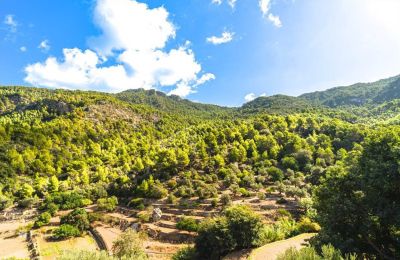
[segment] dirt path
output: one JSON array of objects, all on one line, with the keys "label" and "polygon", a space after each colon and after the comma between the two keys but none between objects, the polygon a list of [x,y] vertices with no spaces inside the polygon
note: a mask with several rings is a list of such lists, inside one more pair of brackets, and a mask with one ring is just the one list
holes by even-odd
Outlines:
[{"label": "dirt path", "polygon": [[306,233],[291,238],[286,240],[278,241],[271,243],[259,248],[255,249],[250,255],[248,259],[251,260],[276,260],[277,256],[283,253],[288,249],[292,247],[299,249],[303,247],[309,242],[306,241],[316,235],[313,233]]}]

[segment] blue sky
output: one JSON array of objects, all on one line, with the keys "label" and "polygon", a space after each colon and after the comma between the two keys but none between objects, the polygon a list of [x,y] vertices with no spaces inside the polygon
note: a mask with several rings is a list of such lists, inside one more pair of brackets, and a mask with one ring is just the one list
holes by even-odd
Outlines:
[{"label": "blue sky", "polygon": [[232,106],[236,106],[259,95],[271,95],[279,93],[293,95],[358,82],[366,82],[400,74],[400,0],[225,0],[67,0],[0,0],[0,85],[20,85],[119,92],[131,88],[154,88],[201,102]]}]

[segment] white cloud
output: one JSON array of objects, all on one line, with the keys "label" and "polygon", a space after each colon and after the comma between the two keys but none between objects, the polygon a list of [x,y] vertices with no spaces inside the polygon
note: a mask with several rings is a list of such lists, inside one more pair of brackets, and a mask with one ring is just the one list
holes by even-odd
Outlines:
[{"label": "white cloud", "polygon": [[213,80],[215,79],[215,75],[211,73],[208,73],[201,76],[201,77],[194,82],[193,82],[191,86],[186,83],[187,82],[182,82],[178,84],[176,89],[173,90],[168,93],[170,95],[177,95],[183,97],[196,92],[195,88],[198,86],[203,84],[207,82],[208,81]]},{"label": "white cloud", "polygon": [[15,33],[17,30],[18,24],[14,17],[14,15],[8,14],[10,15],[6,15],[4,19],[4,24],[7,25],[9,31],[13,33]]},{"label": "white cloud", "polygon": [[[237,0],[226,0],[226,3],[233,9],[235,8]],[[223,2],[223,0],[212,0],[211,2],[212,4],[221,5]]]},{"label": "white cloud", "polygon": [[266,93],[262,93],[261,95],[257,96],[257,95],[253,93],[248,93],[250,94],[247,94],[244,98],[246,102],[248,102],[252,101],[258,97],[265,97],[266,95]]},{"label": "white cloud", "polygon": [[237,0],[228,0],[228,3],[231,8],[235,8]]},{"label": "white cloud", "polygon": [[250,94],[247,94],[244,98],[246,102],[249,102],[255,99],[256,97],[257,96],[253,93],[248,93]]},{"label": "white cloud", "polygon": [[[128,89],[139,88],[161,88],[167,86],[177,86],[170,93],[185,96],[194,92],[197,86],[216,77],[211,74],[201,75],[201,65],[196,61],[194,53],[190,48],[190,42],[186,42],[183,46],[166,51],[165,47],[168,40],[175,37],[176,31],[175,27],[168,19],[169,14],[164,7],[151,9],[145,4],[130,0],[97,0],[95,11],[95,22],[101,29],[102,35],[88,39],[92,50],[68,49],[63,50],[64,57],[61,61],[51,56],[43,63],[30,64],[25,68],[27,75],[25,80],[35,85],[60,88],[89,89],[116,92]],[[115,60],[117,64],[105,66],[106,60]]]},{"label": "white cloud", "polygon": [[280,27],[282,27],[282,24],[279,16],[276,16],[271,13],[268,16],[268,20],[270,20],[274,25],[275,26],[279,28]]},{"label": "white cloud", "polygon": [[222,4],[222,0],[212,0],[212,4],[222,5],[220,4]]},{"label": "white cloud", "polygon": [[259,0],[259,5],[260,9],[264,16],[268,14],[270,7],[270,0]]},{"label": "white cloud", "polygon": [[259,0],[259,7],[264,17],[274,24],[273,25],[279,28],[280,27],[282,27],[282,23],[279,16],[275,15],[274,16],[271,12],[270,14],[271,1],[269,0]]},{"label": "white cloud", "polygon": [[38,48],[44,51],[46,51],[50,50],[50,45],[48,40],[43,40],[38,46]]},{"label": "white cloud", "polygon": [[27,47],[25,46],[21,46],[20,49],[21,52],[26,52],[27,51]]},{"label": "white cloud", "polygon": [[212,36],[207,38],[206,41],[215,45],[217,45],[227,43],[233,40],[234,33],[232,32],[224,31],[221,36],[217,37],[218,36]]}]

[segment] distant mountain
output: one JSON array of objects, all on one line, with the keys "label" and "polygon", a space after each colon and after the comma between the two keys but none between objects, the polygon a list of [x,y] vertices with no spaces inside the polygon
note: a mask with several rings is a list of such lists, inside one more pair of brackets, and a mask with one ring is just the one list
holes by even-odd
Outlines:
[{"label": "distant mountain", "polygon": [[171,113],[190,116],[196,116],[212,118],[216,116],[226,116],[226,114],[234,111],[234,109],[208,104],[204,104],[190,101],[190,100],[180,98],[179,96],[173,95],[168,95],[162,92],[154,90],[132,89],[116,94],[116,97],[121,100],[132,104],[143,105],[148,105],[158,110]]},{"label": "distant mountain", "polygon": [[241,107],[241,111],[248,113],[252,113],[264,111],[276,113],[305,112],[320,106],[313,104],[307,100],[301,98],[283,95],[273,95],[275,96],[263,97],[259,97],[250,102],[246,103]]},{"label": "distant mountain", "polygon": [[361,106],[375,104],[380,104],[400,98],[400,75],[370,83],[359,83],[349,86],[336,87],[323,91],[319,91],[301,95],[299,97],[315,104],[318,104],[330,107],[351,106]]}]

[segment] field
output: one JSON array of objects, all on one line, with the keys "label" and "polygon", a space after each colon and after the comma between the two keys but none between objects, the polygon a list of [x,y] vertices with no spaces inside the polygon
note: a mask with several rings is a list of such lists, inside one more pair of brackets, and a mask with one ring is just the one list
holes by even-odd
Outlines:
[{"label": "field", "polygon": [[91,251],[98,250],[98,247],[95,241],[90,235],[86,235],[82,237],[68,239],[68,240],[59,241],[55,241],[51,239],[51,232],[55,227],[45,227],[38,230],[37,235],[38,233],[37,239],[38,247],[40,251],[41,256],[43,260],[49,260],[53,259],[63,251],[69,250],[73,250],[79,248]]},{"label": "field", "polygon": [[28,244],[26,239],[26,235],[16,235],[16,231],[19,227],[29,224],[21,220],[22,221],[11,221],[0,223],[0,259],[11,257],[24,258],[29,258]]}]

